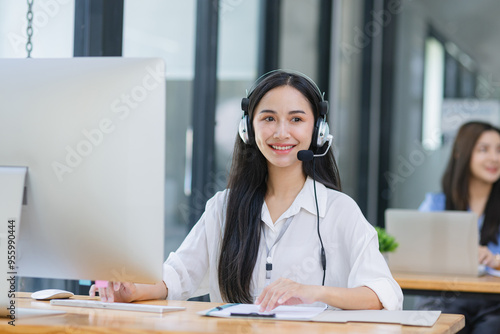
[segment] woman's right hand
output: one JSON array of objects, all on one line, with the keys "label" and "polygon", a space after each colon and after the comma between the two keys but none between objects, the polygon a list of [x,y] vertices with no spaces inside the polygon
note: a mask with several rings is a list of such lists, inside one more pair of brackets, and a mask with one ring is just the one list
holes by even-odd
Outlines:
[{"label": "woman's right hand", "polygon": [[499,269],[500,267],[500,256],[496,255],[495,255],[485,246],[479,246],[478,252],[479,258],[479,263],[483,264],[491,268],[495,269]]},{"label": "woman's right hand", "polygon": [[93,298],[95,295],[96,291],[98,292],[102,302],[131,302],[137,300],[137,286],[133,283],[107,282],[107,286],[103,287],[97,287],[95,284],[90,287],[89,294]]}]

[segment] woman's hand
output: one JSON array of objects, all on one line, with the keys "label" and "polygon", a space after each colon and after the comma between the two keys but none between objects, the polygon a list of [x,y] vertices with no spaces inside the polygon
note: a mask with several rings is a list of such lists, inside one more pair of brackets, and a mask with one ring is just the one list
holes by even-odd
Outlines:
[{"label": "woman's hand", "polygon": [[488,267],[496,269],[500,267],[500,260],[498,255],[494,255],[486,246],[479,246],[478,252],[479,258],[479,263],[488,266]]},{"label": "woman's hand", "polygon": [[283,278],[280,278],[265,288],[257,299],[255,303],[260,305],[260,312],[270,311],[276,307],[282,305],[310,304],[316,302],[321,302],[331,306],[343,309],[382,309],[383,307],[376,293],[366,286],[362,286],[353,288],[346,288],[300,284],[291,280]]},{"label": "woman's hand", "polygon": [[260,312],[270,311],[276,307],[282,305],[310,304],[317,301],[316,295],[321,287],[309,285],[300,284],[289,279],[284,278],[280,278],[265,288],[256,300],[256,304],[260,306]]},{"label": "woman's hand", "polygon": [[95,284],[90,287],[89,294],[93,298],[96,292],[97,290],[102,302],[131,302],[138,299],[137,296],[137,286],[133,283],[108,282],[106,287],[97,287]]},{"label": "woman's hand", "polygon": [[96,285],[92,285],[89,292],[90,296],[94,297],[97,290],[102,302],[129,302],[143,300],[166,299],[168,295],[168,289],[164,281],[160,282],[155,284],[138,284],[130,283],[108,282],[106,287],[97,287]]}]

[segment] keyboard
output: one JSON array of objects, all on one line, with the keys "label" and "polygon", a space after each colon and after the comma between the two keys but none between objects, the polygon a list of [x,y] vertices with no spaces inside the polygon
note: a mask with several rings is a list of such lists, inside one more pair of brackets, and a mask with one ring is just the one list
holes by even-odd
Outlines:
[{"label": "keyboard", "polygon": [[158,313],[162,314],[168,312],[185,310],[185,307],[170,306],[158,305],[138,304],[134,303],[115,303],[103,302],[96,300],[89,300],[67,299],[54,299],[50,301],[50,305],[63,306],[79,307],[90,308],[109,309],[116,310],[133,311],[146,312]]}]

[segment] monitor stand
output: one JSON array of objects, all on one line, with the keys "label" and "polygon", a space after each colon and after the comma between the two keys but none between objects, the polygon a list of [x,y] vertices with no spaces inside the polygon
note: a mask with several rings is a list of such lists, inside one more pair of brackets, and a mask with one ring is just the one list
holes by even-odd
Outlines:
[{"label": "monitor stand", "polygon": [[15,277],[17,273],[15,258],[17,244],[16,243],[16,237],[22,210],[25,181],[28,167],[12,167],[0,166],[0,316],[14,318],[16,311],[14,302],[15,282]]}]

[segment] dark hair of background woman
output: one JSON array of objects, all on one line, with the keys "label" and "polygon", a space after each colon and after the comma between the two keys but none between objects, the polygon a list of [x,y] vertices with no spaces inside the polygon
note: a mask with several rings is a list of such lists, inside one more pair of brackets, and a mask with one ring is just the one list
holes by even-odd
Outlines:
[{"label": "dark hair of background woman", "polygon": [[[478,139],[486,131],[495,131],[500,134],[500,130],[487,123],[479,122],[470,122],[461,126],[457,134],[450,159],[447,167],[442,179],[442,185],[443,191],[446,197],[446,210],[461,210],[466,211],[469,207],[469,181],[471,176],[470,167],[471,156]],[[493,184],[484,212],[484,220],[480,234],[480,244],[486,246],[489,242],[498,243],[497,236],[499,231],[500,217],[500,180]]]},{"label": "dark hair of background woman", "polygon": [[[267,189],[267,177],[268,173],[266,159],[256,145],[253,130],[249,129],[249,143],[245,144],[238,136],[236,140],[228,183],[229,192],[228,196],[226,221],[218,267],[218,278],[222,298],[227,302],[250,303],[254,302],[250,293],[250,284],[258,253],[261,228],[261,211]],[[316,87],[307,79],[299,75],[282,71],[276,71],[265,77],[257,85],[249,97],[249,118],[252,123],[255,108],[266,93],[274,88],[287,85],[293,87],[302,93],[310,103],[316,120],[319,116],[319,104],[322,100]],[[332,189],[341,191],[340,179],[337,165],[331,149],[327,154],[320,158],[315,158],[315,180]],[[302,162],[305,175],[312,176],[312,162]]]}]

